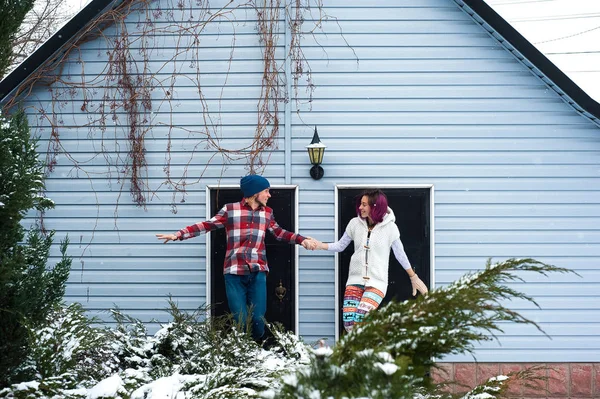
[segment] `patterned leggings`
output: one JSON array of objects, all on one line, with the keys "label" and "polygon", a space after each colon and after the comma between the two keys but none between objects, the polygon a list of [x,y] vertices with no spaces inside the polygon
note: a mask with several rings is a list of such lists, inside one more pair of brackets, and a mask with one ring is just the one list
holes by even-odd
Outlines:
[{"label": "patterned leggings", "polygon": [[384,295],[381,291],[373,287],[367,287],[365,291],[365,285],[347,285],[344,295],[343,308],[343,324],[347,332],[351,331],[355,324],[361,323],[367,313],[374,309],[378,308],[383,299]]}]

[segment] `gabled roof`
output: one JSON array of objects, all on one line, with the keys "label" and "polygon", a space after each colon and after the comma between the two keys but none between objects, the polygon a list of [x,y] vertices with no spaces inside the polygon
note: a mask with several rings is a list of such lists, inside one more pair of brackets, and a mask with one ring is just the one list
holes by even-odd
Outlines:
[{"label": "gabled roof", "polygon": [[[600,119],[600,104],[593,99],[504,19],[482,0],[452,0],[486,30],[519,60],[577,110],[597,123]],[[115,7],[121,0],[93,0],[76,15],[28,58],[0,82],[0,103],[8,96],[38,68],[49,58],[58,51],[78,32],[110,6]]]}]

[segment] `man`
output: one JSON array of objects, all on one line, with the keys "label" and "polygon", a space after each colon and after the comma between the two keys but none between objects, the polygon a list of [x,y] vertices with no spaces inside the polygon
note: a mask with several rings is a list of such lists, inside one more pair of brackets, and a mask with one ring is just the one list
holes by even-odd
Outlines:
[{"label": "man", "polygon": [[244,195],[240,202],[227,204],[210,220],[196,223],[173,234],[156,234],[156,238],[165,242],[188,239],[224,227],[227,233],[227,250],[225,255],[224,270],[226,293],[229,307],[235,319],[245,325],[249,306],[252,310],[252,337],[259,342],[264,334],[264,315],[266,311],[266,279],[269,269],[266,256],[265,241],[266,230],[270,231],[277,240],[300,244],[307,249],[315,249],[316,242],[310,239],[283,229],[276,222],[271,208],[267,207],[267,201],[271,197],[268,179],[258,175],[251,174],[240,179],[240,187]]}]

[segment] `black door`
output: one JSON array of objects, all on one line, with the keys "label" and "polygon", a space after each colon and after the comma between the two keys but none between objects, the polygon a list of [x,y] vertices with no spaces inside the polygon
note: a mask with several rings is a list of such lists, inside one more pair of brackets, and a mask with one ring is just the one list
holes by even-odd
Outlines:
[{"label": "black door", "polygon": [[[295,331],[295,283],[294,278],[296,245],[278,241],[268,231],[265,240],[268,264],[270,270],[267,280],[267,309],[265,317],[268,322],[279,322],[289,331]],[[210,248],[211,254],[211,302],[214,315],[222,315],[229,311],[226,297],[223,273],[223,266],[226,249],[226,237],[225,228],[211,232]],[[271,197],[268,202],[268,206],[272,208],[277,222],[281,227],[289,231],[295,231],[295,190],[271,188]],[[238,202],[243,198],[240,189],[210,189],[210,208],[212,214],[216,214],[225,203]]]},{"label": "black door", "polygon": [[[389,188],[383,190],[387,196],[389,206],[394,212],[404,248],[410,262],[416,272],[428,288],[430,287],[430,246],[430,188]],[[389,281],[387,293],[381,305],[388,303],[393,298],[400,301],[412,298],[412,290],[409,277],[390,250],[389,275]],[[348,222],[356,215],[355,200],[365,188],[339,189],[338,212],[339,216],[338,223],[339,240],[344,233]],[[353,242],[338,256],[338,277],[340,282],[338,295],[340,311],[338,317],[340,329],[343,333],[342,310],[343,297],[348,274],[350,259],[354,251]]]}]

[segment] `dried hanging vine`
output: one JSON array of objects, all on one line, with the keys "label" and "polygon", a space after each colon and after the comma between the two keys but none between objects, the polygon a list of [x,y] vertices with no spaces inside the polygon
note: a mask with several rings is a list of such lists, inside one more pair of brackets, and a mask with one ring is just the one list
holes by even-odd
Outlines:
[{"label": "dried hanging vine", "polygon": [[[284,67],[278,64],[276,57],[277,41],[282,22],[281,11],[285,10],[291,34],[289,56],[292,61],[293,86],[298,100],[298,87],[302,76],[306,76],[311,99],[314,88],[309,66],[300,46],[304,12],[311,13],[311,0],[293,0],[286,4],[279,0],[250,0],[238,2],[231,0],[221,8],[211,9],[207,0],[177,0],[164,10],[160,3],[149,0],[124,0],[103,13],[71,39],[61,52],[56,54],[20,85],[16,94],[3,106],[7,110],[29,95],[37,83],[47,84],[52,95],[52,113],[39,108],[40,117],[46,120],[51,129],[47,163],[50,171],[57,165],[56,156],[63,153],[75,169],[91,177],[85,169],[86,161],[79,160],[62,145],[60,132],[65,122],[58,118],[60,108],[82,95],[81,112],[87,115],[87,122],[73,128],[87,128],[93,144],[104,158],[108,167],[105,176],[110,180],[116,171],[121,193],[127,181],[134,203],[143,207],[158,188],[151,190],[147,181],[146,139],[153,127],[162,126],[168,128],[164,170],[166,177],[164,183],[175,195],[180,194],[183,202],[188,186],[199,182],[204,173],[190,179],[187,169],[192,164],[194,154],[203,147],[214,152],[205,167],[217,156],[221,157],[224,165],[244,158],[249,171],[259,173],[264,170],[272,150],[276,149],[279,129],[279,103],[290,99],[285,90]],[[257,126],[252,144],[242,148],[233,149],[222,147],[219,135],[220,123],[220,110],[211,109],[203,91],[199,49],[203,32],[210,23],[236,22],[235,10],[256,10],[258,33],[262,51],[263,69],[261,91],[257,106]],[[195,73],[184,75],[195,87],[201,107],[202,122],[199,129],[190,129],[156,119],[152,94],[163,91],[164,97],[159,105],[168,104],[171,116],[176,107],[173,97],[177,85],[178,69],[183,63],[189,63]],[[85,74],[86,65],[80,52],[81,44],[100,38],[106,39],[108,60],[104,69],[96,74]],[[188,151],[190,157],[183,167],[183,173],[178,176],[171,171],[173,140],[172,133],[177,130],[194,138],[197,143]],[[178,46],[160,68],[151,67],[152,51],[158,47],[154,41],[160,36],[176,36]],[[65,65],[75,58],[81,66],[81,82],[69,79],[64,70]],[[132,21],[128,17],[135,13],[141,16],[133,35],[129,30]],[[158,74],[168,67],[174,68],[170,79],[161,80]],[[321,2],[317,1],[318,17],[314,26],[319,28],[323,15]],[[232,43],[229,62],[230,68],[236,43]],[[112,36],[105,33],[110,26],[117,33]],[[120,141],[126,142],[126,151],[120,151]],[[95,97],[101,90],[103,94],[99,102]],[[230,73],[228,68],[225,81]]]},{"label": "dried hanging vine", "polygon": [[250,173],[260,173],[267,163],[262,156],[266,150],[277,148],[277,139],[279,128],[279,103],[284,96],[282,90],[284,83],[279,72],[275,53],[277,46],[277,31],[279,24],[281,7],[280,0],[265,0],[262,7],[256,6],[257,21],[259,38],[263,51],[263,67],[261,93],[258,104],[258,117],[255,138],[250,155],[249,163]]}]

